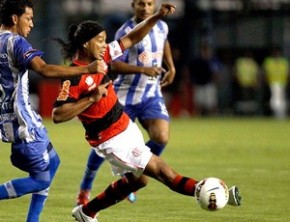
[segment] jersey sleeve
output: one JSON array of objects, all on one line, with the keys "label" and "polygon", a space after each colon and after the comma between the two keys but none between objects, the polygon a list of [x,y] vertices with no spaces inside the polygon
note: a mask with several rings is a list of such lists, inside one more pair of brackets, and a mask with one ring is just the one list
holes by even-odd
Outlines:
[{"label": "jersey sleeve", "polygon": [[[116,32],[115,36],[115,40],[121,41],[119,40],[133,29],[132,28],[124,26],[123,26]],[[125,62],[127,59],[129,50],[128,49],[124,51],[123,50],[123,54],[117,58],[116,59],[117,61],[121,61]]]},{"label": "jersey sleeve", "polygon": [[165,30],[166,36],[167,38],[169,33],[169,28],[167,23],[161,20],[162,21],[159,21],[163,27],[164,32]]},{"label": "jersey sleeve", "polygon": [[19,36],[17,36],[14,43],[14,47],[13,51],[15,58],[19,64],[23,67],[28,68],[29,63],[30,65],[31,60],[37,56],[42,56],[44,53],[41,51],[33,48],[29,42],[24,38]]},{"label": "jersey sleeve", "polygon": [[119,41],[116,40],[108,44],[107,50],[105,58],[105,62],[109,63],[111,61],[116,59],[121,56],[122,56],[124,49],[124,48]]}]

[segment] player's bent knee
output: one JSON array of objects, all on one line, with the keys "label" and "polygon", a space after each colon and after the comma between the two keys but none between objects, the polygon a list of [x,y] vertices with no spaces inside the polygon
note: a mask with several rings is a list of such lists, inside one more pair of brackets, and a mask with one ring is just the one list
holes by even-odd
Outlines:
[{"label": "player's bent knee", "polygon": [[39,192],[40,191],[46,189],[49,187],[51,182],[49,181],[38,181]]},{"label": "player's bent knee", "polygon": [[148,178],[146,177],[141,176],[137,181],[137,182],[139,189],[144,188],[148,183]]},{"label": "player's bent knee", "polygon": [[136,190],[138,190],[146,186],[148,182],[148,177],[144,176],[136,177],[132,174],[126,174],[126,175],[128,182],[129,183],[134,186]]},{"label": "player's bent knee", "polygon": [[151,139],[155,142],[159,144],[166,145],[168,143],[169,139],[168,133],[160,133],[162,134],[154,135],[153,135]]},{"label": "player's bent knee", "polygon": [[42,190],[46,190],[45,189],[49,188],[51,181],[38,180],[36,179],[31,178],[30,182],[30,186],[31,188],[32,186],[33,192],[38,192]]}]

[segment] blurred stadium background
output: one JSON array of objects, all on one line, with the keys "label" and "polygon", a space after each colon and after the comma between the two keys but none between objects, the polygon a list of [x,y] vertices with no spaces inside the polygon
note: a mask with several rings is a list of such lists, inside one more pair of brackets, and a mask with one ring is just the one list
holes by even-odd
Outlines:
[{"label": "blurred stadium background", "polygon": [[[171,115],[175,117],[190,116],[196,116],[200,115],[193,100],[194,88],[188,78],[194,74],[190,68],[194,58],[198,56],[200,47],[205,44],[209,45],[219,62],[218,78],[214,83],[218,89],[217,106],[214,115],[230,116],[237,115],[273,116],[269,103],[270,96],[269,87],[261,76],[253,107],[251,103],[240,104],[238,100],[237,86],[234,79],[234,66],[236,59],[240,57],[246,52],[251,52],[260,68],[264,60],[270,53],[273,47],[279,47],[282,51],[282,55],[289,60],[290,48],[290,0],[172,0],[177,6],[177,13],[173,16],[166,19],[170,29],[169,39],[171,44],[177,69],[176,79],[172,85],[164,90]],[[41,49],[46,53],[44,57],[48,63],[63,63],[57,43],[48,40],[49,37],[60,37],[65,38],[68,26],[72,23],[77,23],[85,19],[98,20],[105,26],[108,34],[108,41],[113,40],[115,32],[125,20],[132,16],[131,0],[124,0],[120,1],[110,0],[44,0],[35,2],[35,27],[29,38],[35,47]],[[58,82],[45,80],[32,73],[31,78],[31,91],[36,107],[44,117],[50,117],[51,104],[55,97],[58,89]],[[289,88],[287,84],[287,103],[289,103]],[[287,108],[287,117],[290,112]],[[159,4],[161,0],[156,0]]]}]

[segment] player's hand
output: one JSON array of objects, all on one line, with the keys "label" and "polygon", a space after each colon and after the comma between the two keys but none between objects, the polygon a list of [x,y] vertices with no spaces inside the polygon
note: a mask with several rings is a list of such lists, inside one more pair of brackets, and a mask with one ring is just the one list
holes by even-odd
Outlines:
[{"label": "player's hand", "polygon": [[175,76],[175,72],[171,71],[166,71],[168,72],[165,72],[163,77],[162,78],[160,82],[160,86],[163,87],[170,85],[173,81]]},{"label": "player's hand", "polygon": [[144,67],[144,71],[143,74],[154,77],[159,75],[165,72],[166,70],[162,67]]},{"label": "player's hand", "polygon": [[165,17],[170,14],[173,14],[175,12],[176,8],[176,6],[171,3],[162,3],[162,4],[157,13],[163,17]]},{"label": "player's hand", "polygon": [[89,64],[88,67],[89,73],[95,74],[97,73],[101,73],[105,75],[106,74],[108,69],[108,65],[103,61],[105,60],[95,60],[95,61]]},{"label": "player's hand", "polygon": [[111,83],[112,85],[112,81],[110,80],[109,82],[102,84],[97,87],[96,88],[92,95],[90,97],[90,101],[94,102],[98,102],[101,98],[106,97],[108,93],[108,88]]}]

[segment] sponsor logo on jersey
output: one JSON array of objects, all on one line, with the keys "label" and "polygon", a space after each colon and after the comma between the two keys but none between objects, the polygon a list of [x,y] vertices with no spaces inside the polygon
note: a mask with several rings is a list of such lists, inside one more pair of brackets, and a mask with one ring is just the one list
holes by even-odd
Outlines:
[{"label": "sponsor logo on jersey", "polygon": [[29,58],[33,53],[37,51],[36,49],[32,49],[28,51],[24,54],[24,58]]},{"label": "sponsor logo on jersey", "polygon": [[90,76],[88,76],[85,81],[88,86],[88,90],[90,91],[95,88],[96,88],[96,83],[95,83],[93,78]]},{"label": "sponsor logo on jersey", "polygon": [[143,51],[140,55],[139,53],[138,59],[142,64],[148,66],[152,66],[152,61],[154,60],[158,60],[162,59],[163,54],[160,52],[154,52],[154,53],[147,51]]},{"label": "sponsor logo on jersey", "polygon": [[57,96],[57,101],[63,101],[67,100],[67,99],[69,95],[69,90],[71,83],[69,80],[67,80],[63,82],[61,90],[58,97]]}]

